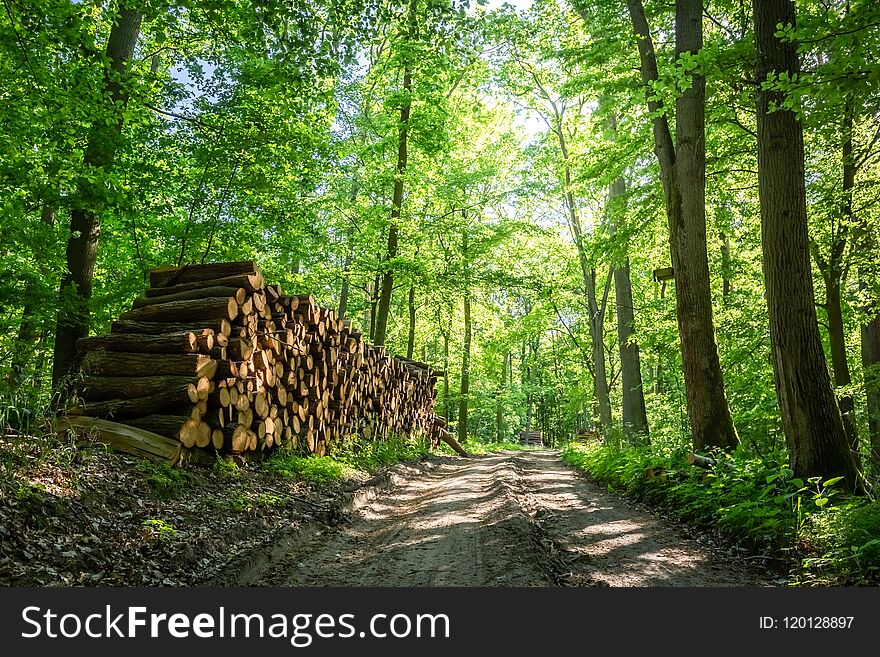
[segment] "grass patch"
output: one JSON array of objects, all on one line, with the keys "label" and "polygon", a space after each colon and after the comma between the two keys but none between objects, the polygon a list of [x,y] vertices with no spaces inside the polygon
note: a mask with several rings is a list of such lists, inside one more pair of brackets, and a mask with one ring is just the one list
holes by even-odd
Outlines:
[{"label": "grass patch", "polygon": [[134,465],[133,470],[142,476],[146,482],[159,498],[166,499],[177,496],[187,488],[190,482],[190,476],[186,471],[173,468],[165,463],[158,463],[147,460],[140,460]]},{"label": "grass patch", "polygon": [[345,449],[331,456],[304,455],[280,450],[271,456],[262,466],[271,473],[284,477],[320,484],[332,484],[356,478],[362,473],[372,474],[381,468],[403,461],[415,460],[427,454],[427,449],[421,441],[399,437],[392,437],[379,441],[371,441],[352,439],[346,445]]},{"label": "grass patch", "polygon": [[287,478],[292,478],[309,482],[324,484],[338,482],[352,477],[356,472],[348,465],[332,457],[310,456],[302,456],[279,452],[268,458],[263,467],[273,474]]},{"label": "grass patch", "polygon": [[488,442],[470,441],[462,446],[468,453],[478,455],[501,451],[524,451],[530,449],[537,449],[537,447],[531,447],[522,445],[518,442],[498,442],[494,441]]},{"label": "grass patch", "polygon": [[588,472],[611,490],[663,507],[682,520],[713,529],[735,542],[762,553],[798,558],[801,565],[793,577],[796,582],[804,584],[847,584],[875,582],[880,578],[880,508],[876,502],[849,496],[835,488],[839,480],[797,479],[788,467],[786,455],[781,451],[760,458],[741,449],[718,456],[718,463],[710,472],[688,465],[686,458],[688,451],[658,446],[631,447],[608,444],[586,446],[570,444],[563,448],[563,461]]}]

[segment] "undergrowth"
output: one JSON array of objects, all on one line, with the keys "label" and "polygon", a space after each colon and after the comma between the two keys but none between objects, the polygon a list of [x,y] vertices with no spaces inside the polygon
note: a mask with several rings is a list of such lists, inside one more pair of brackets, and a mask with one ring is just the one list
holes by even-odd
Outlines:
[{"label": "undergrowth", "polygon": [[605,443],[587,446],[570,444],[563,448],[563,460],[586,471],[610,489],[663,508],[684,521],[715,530],[729,539],[759,553],[778,556],[797,564],[791,574],[791,582],[804,585],[851,585],[880,582],[880,505],[876,502],[847,495],[838,489],[839,478],[824,480],[813,478],[806,481],[794,477],[783,450],[759,457],[743,449],[717,456],[717,464],[709,471],[688,464],[686,450],[660,446],[626,446]]},{"label": "undergrowth", "polygon": [[516,442],[507,442],[509,441],[499,442],[495,441],[487,442],[471,441],[462,446],[469,454],[483,454],[500,451],[518,451],[530,449],[528,447]]},{"label": "undergrowth", "polygon": [[330,456],[318,456],[287,450],[278,450],[262,465],[266,470],[278,475],[321,484],[336,483],[357,477],[359,473],[371,474],[383,467],[403,461],[417,460],[428,453],[423,441],[397,436],[393,436],[384,440],[370,441],[354,438],[348,441],[343,449],[334,453]]}]

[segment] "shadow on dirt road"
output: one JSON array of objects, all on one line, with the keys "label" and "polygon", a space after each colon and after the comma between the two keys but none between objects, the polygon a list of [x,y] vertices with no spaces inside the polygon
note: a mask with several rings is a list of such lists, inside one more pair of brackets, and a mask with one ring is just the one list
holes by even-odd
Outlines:
[{"label": "shadow on dirt road", "polygon": [[398,485],[376,497],[336,527],[311,527],[273,547],[250,568],[238,571],[234,584],[295,586],[764,586],[764,574],[743,560],[700,544],[683,533],[682,528],[628,504],[562,463],[556,450],[494,453],[470,458],[437,458],[404,474]]}]

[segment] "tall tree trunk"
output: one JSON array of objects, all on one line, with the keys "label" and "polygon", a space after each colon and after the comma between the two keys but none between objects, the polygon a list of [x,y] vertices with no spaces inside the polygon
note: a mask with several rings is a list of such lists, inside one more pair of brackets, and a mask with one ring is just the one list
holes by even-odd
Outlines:
[{"label": "tall tree trunk", "polygon": [[[825,305],[828,322],[828,332],[832,363],[833,383],[836,388],[851,386],[852,381],[846,353],[845,329],[842,312],[841,297],[841,279],[839,274],[833,270],[828,271],[829,276],[823,276],[825,285],[826,299]],[[848,391],[838,397],[838,402],[847,436],[858,464],[859,437],[856,423],[854,398]]]},{"label": "tall tree trunk", "polygon": [[378,298],[376,295],[379,289],[380,279],[380,275],[378,274],[374,277],[374,281],[370,284],[369,313],[370,340],[374,341],[375,332],[376,332]]},{"label": "tall tree trunk", "polygon": [[504,415],[504,396],[507,374],[506,370],[509,356],[509,350],[504,353],[502,360],[501,374],[498,386],[496,390],[496,441],[500,443],[504,441],[505,436]]},{"label": "tall tree trunk", "polygon": [[468,275],[468,230],[465,222],[462,237],[463,279],[464,286],[463,290],[464,322],[464,335],[460,389],[458,423],[458,438],[460,444],[466,442],[468,433],[467,425],[469,386],[470,355],[472,334],[471,315],[471,305]]},{"label": "tall tree trunk", "polygon": [[[869,320],[861,326],[861,359],[864,372],[864,384],[866,397],[870,443],[870,457],[875,473],[880,471],[880,315],[878,315],[876,301],[867,308]],[[864,281],[860,281],[860,292],[866,296],[869,292],[867,285]],[[877,245],[875,240],[872,253],[876,253]]]},{"label": "tall tree trunk", "polygon": [[[347,308],[350,291],[350,269],[354,256],[354,226],[348,226],[346,233],[347,250],[343,265],[343,269],[338,314],[339,318],[345,318],[347,313]],[[356,178],[352,183],[349,199],[353,207],[355,204],[359,190],[359,186]]]},{"label": "tall tree trunk", "polygon": [[408,300],[409,320],[409,324],[407,348],[407,358],[412,359],[414,351],[415,328],[416,322],[415,289],[411,284],[409,291]]},{"label": "tall tree trunk", "polygon": [[[828,331],[834,386],[838,388],[850,386],[852,381],[847,358],[845,331],[842,309],[841,288],[846,275],[845,256],[852,219],[851,196],[855,178],[855,167],[852,156],[853,106],[848,98],[844,103],[842,156],[843,164],[842,189],[843,199],[839,229],[833,233],[830,254],[826,260],[815,247],[811,250],[824,282],[825,292],[825,309],[828,322]],[[857,465],[860,466],[858,432],[856,423],[854,398],[851,393],[845,391],[837,398],[845,428]]]},{"label": "tall tree trunk", "polygon": [[[688,412],[694,450],[704,450],[715,447],[731,450],[739,443],[727,403],[714,329],[707,251],[705,205],[705,78],[700,74],[691,74],[692,84],[676,101],[676,142],[674,146],[666,115],[662,111],[662,103],[649,91],[648,107],[653,116],[654,149],[660,165],[670,237],[670,251],[676,284],[676,305]],[[676,54],[697,53],[702,47],[702,2],[698,0],[676,0]],[[649,89],[658,78],[654,48],[641,0],[626,0],[638,43],[643,81]]]},{"label": "tall tree trunk", "polygon": [[[375,345],[385,345],[388,318],[393,288],[394,276],[392,261],[398,254],[399,227],[404,193],[404,180],[407,164],[407,147],[408,131],[411,109],[412,73],[408,56],[404,65],[402,86],[404,94],[403,103],[400,110],[400,121],[398,137],[398,151],[392,201],[392,205],[384,269],[382,275],[377,312],[375,332],[373,339]],[[408,35],[410,40],[415,39],[417,0],[411,0],[408,11]]]},{"label": "tall tree trunk", "polygon": [[450,401],[449,378],[449,345],[450,337],[448,332],[443,334],[444,340],[444,372],[447,374],[443,377],[444,415],[447,419],[450,417]]},{"label": "tall tree trunk", "polygon": [[348,274],[348,268],[350,267],[351,259],[349,253],[346,257],[343,263],[344,272],[340,290],[340,297],[338,309],[338,314],[339,318],[345,318],[347,313],[347,308],[350,291],[350,278]]},{"label": "tall tree trunk", "polygon": [[[624,433],[629,436],[647,439],[648,429],[638,343],[632,340],[634,329],[634,313],[629,258],[625,255],[623,264],[614,270],[614,279],[618,340],[621,368],[622,402],[622,421]],[[625,180],[619,177],[612,185],[609,196],[609,205],[613,207],[614,201],[625,194]],[[612,218],[611,227],[616,230],[616,222]]]},{"label": "tall tree trunk", "polygon": [[110,31],[106,51],[110,66],[105,70],[103,84],[106,99],[105,116],[96,118],[90,130],[83,160],[84,174],[78,181],[78,202],[71,212],[70,233],[66,253],[66,270],[61,280],[59,297],[60,305],[56,328],[53,370],[53,389],[60,391],[65,378],[76,370],[79,365],[76,346],[77,340],[88,335],[90,319],[89,307],[100,232],[100,216],[105,204],[101,171],[109,170],[113,163],[124,121],[124,109],[128,99],[128,92],[124,83],[127,62],[132,57],[139,36],[142,14],[138,11],[129,9],[123,4],[119,11],[119,16]]},{"label": "tall tree trunk", "polygon": [[[628,244],[625,244],[623,264],[614,270],[614,277],[618,340],[621,368],[622,406],[622,422],[624,434],[632,438],[640,438],[647,440],[649,432],[646,413],[639,347],[637,342],[631,339],[634,332],[634,311],[628,252]],[[610,231],[616,235],[619,224],[625,222],[626,180],[622,175],[614,181],[609,190],[606,214]],[[609,126],[616,133],[618,120],[613,115]]]},{"label": "tall tree trunk", "polygon": [[843,172],[843,224],[855,226],[852,232],[853,255],[858,263],[858,285],[860,298],[864,300],[862,310],[866,318],[860,328],[861,363],[863,370],[870,449],[869,458],[876,473],[880,471],[880,314],[876,298],[869,282],[872,277],[871,267],[867,263],[875,261],[878,250],[878,242],[863,214],[855,215],[853,211],[853,190],[855,185],[856,169],[853,150],[854,103],[850,100],[846,103],[844,115]]},{"label": "tall tree trunk", "polygon": [[587,297],[594,377],[594,392],[600,423],[604,431],[611,425],[612,415],[606,365],[604,338],[604,323],[608,291],[607,285],[600,305],[597,295],[595,271],[590,265],[586,251],[583,232],[572,187],[572,174],[568,147],[562,123],[563,117],[554,105],[554,115],[555,129],[564,165],[565,194],[564,198],[569,224],[575,243]]},{"label": "tall tree trunk", "polygon": [[809,250],[804,173],[804,149],[802,128],[793,112],[784,108],[784,97],[781,93],[761,88],[770,73],[793,76],[800,71],[796,43],[779,39],[775,34],[777,25],[795,25],[795,6],[790,0],[754,0],[753,7],[757,51],[756,70],[759,198],[761,209],[763,268],[770,325],[771,349],[777,394],[793,472],[798,478],[843,476],[848,491],[859,488],[859,476],[832,387],[820,338],[815,310]]}]

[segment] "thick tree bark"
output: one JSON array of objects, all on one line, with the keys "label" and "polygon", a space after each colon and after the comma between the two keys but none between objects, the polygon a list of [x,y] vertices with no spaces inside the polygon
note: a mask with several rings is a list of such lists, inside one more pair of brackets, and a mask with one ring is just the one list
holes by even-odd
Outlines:
[{"label": "thick tree bark", "polygon": [[95,119],[90,132],[83,161],[85,171],[78,183],[78,202],[71,212],[70,235],[67,246],[66,259],[67,266],[60,285],[60,306],[56,329],[53,370],[53,388],[60,391],[64,379],[78,367],[77,340],[88,335],[90,319],[89,305],[100,230],[100,215],[104,207],[103,190],[99,189],[101,174],[112,166],[124,120],[123,111],[128,99],[128,92],[123,82],[127,63],[133,55],[140,31],[142,15],[139,11],[129,9],[123,4],[120,8],[119,17],[111,29],[106,50],[109,67],[105,71],[103,84],[106,98],[106,112],[115,118],[110,120],[103,116]]},{"label": "thick tree bark", "polygon": [[793,112],[784,108],[782,93],[761,88],[769,73],[794,75],[799,72],[797,44],[775,37],[777,23],[795,25],[795,6],[790,0],[754,0],[753,7],[757,57],[756,63],[759,194],[761,210],[763,267],[770,324],[771,350],[778,399],[793,472],[799,478],[843,476],[847,490],[859,489],[859,476],[832,387],[820,338],[815,310],[809,250],[804,173],[804,149],[802,128]]},{"label": "thick tree bark", "polygon": [[[705,80],[702,75],[692,74],[692,84],[676,101],[676,142],[675,146],[660,100],[648,100],[648,108],[654,115],[652,122],[656,155],[660,165],[670,237],[670,253],[675,276],[677,314],[688,412],[694,450],[704,450],[714,447],[730,450],[736,447],[738,439],[727,404],[714,330],[707,250],[705,206]],[[702,3],[698,0],[676,0],[676,54],[697,53],[702,47]],[[658,78],[654,48],[641,0],[626,0],[638,42],[643,82],[649,89]]]}]

